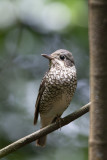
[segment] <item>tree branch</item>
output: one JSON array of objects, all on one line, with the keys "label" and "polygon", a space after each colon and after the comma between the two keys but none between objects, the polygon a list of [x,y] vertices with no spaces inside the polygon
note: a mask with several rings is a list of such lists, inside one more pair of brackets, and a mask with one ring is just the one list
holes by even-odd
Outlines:
[{"label": "tree branch", "polygon": [[[60,128],[59,124],[60,123],[57,122],[53,123],[49,125],[48,126],[41,129],[35,132],[24,137],[9,145],[0,150],[0,158],[1,158],[17,150],[25,145],[30,143],[36,140],[41,137],[46,135],[58,129],[59,128]],[[78,118],[83,115],[89,111],[89,109],[91,102],[82,107],[78,110],[61,119],[61,127],[62,127],[68,124]]]}]

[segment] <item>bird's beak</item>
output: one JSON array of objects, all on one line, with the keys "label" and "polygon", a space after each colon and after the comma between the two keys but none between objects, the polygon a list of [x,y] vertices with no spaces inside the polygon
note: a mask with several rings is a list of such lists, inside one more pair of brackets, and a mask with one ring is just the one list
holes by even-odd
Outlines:
[{"label": "bird's beak", "polygon": [[52,55],[42,54],[41,55],[50,60],[54,59],[50,56]]}]

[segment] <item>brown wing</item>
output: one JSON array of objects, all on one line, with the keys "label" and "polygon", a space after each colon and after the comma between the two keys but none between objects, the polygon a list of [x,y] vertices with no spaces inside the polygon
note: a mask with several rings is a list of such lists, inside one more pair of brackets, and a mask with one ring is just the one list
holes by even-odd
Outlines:
[{"label": "brown wing", "polygon": [[43,93],[43,92],[45,89],[45,80],[44,78],[42,82],[41,82],[38,95],[35,106],[34,120],[34,125],[36,125],[38,118],[39,112],[39,108],[41,97]]}]

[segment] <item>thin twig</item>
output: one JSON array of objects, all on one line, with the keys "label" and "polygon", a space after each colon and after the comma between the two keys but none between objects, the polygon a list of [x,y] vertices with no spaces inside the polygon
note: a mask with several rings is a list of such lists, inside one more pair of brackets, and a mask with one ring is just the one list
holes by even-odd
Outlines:
[{"label": "thin twig", "polygon": [[83,115],[89,111],[89,109],[91,102],[82,107],[78,110],[61,119],[61,125],[60,127],[58,122],[56,122],[51,124],[46,127],[39,130],[20,139],[13,143],[7,146],[0,150],[0,158],[1,158],[17,150],[25,145],[30,143],[36,140],[41,137],[46,135],[58,129],[59,128],[64,126],[68,124],[78,118]]}]

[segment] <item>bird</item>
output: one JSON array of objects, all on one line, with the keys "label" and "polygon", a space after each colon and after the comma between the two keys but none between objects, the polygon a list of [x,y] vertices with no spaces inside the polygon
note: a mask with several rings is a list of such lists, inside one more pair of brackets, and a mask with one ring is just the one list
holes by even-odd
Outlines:
[{"label": "bird", "polygon": [[[43,128],[59,119],[65,110],[66,110],[70,103],[74,94],[77,84],[77,78],[76,69],[73,56],[72,53],[67,50],[63,49],[58,49],[60,50],[57,50],[51,54],[47,55],[48,54],[42,54],[42,56],[43,56],[49,60],[49,69],[45,74],[42,80],[40,85],[36,102],[35,106],[34,121],[34,125],[36,125],[38,118],[39,113],[40,115],[41,124],[42,128]],[[46,145],[46,137],[48,136],[43,136],[36,140],[36,145],[42,147]]]}]

